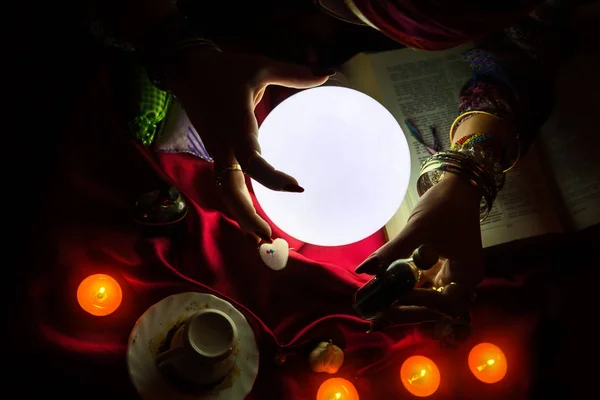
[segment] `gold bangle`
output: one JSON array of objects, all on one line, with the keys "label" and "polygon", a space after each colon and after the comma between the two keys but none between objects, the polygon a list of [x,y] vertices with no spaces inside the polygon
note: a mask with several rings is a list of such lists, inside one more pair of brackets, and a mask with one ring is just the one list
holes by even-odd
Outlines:
[{"label": "gold bangle", "polygon": [[218,187],[222,186],[223,180],[223,176],[227,173],[235,171],[238,171],[243,172],[241,165],[237,163],[233,163],[227,167],[220,170],[218,174],[216,175],[215,179],[215,183]]},{"label": "gold bangle", "polygon": [[511,166],[510,166],[502,172],[505,173],[506,173],[514,168],[518,163],[520,159],[521,153],[521,143],[519,139],[517,139],[517,144],[518,148],[517,151],[517,155]]},{"label": "gold bangle", "polygon": [[456,118],[451,126],[449,133],[449,136],[450,144],[452,144],[455,133],[455,131],[458,127],[458,125],[456,125],[466,117],[470,115],[478,115],[478,114],[491,116],[498,120],[502,119],[498,116],[492,113],[485,111],[473,110],[475,111],[469,111],[461,114]]},{"label": "gold bangle", "polygon": [[[449,137],[451,146],[455,135],[455,132],[458,127],[459,122],[463,120],[466,116],[473,115],[481,114],[486,115],[493,117],[498,120],[501,120],[501,117],[489,112],[485,111],[473,110],[474,111],[469,111],[459,115],[454,121],[450,128]],[[521,153],[521,142],[517,136],[517,155],[515,159],[511,165],[502,172],[506,173],[513,169],[518,163],[520,159]]]},{"label": "gold bangle", "polygon": [[351,16],[345,16],[328,7],[322,0],[314,0],[316,7],[321,10],[333,17],[342,21],[353,24],[363,26],[368,26],[361,19],[350,10],[349,6],[346,5],[346,9],[354,18],[354,20],[349,19]]},{"label": "gold bangle", "polygon": [[377,30],[377,31],[381,31],[380,28],[375,25],[370,21],[368,19],[360,10],[355,4],[353,0],[343,0],[346,5],[355,16],[365,24]]},{"label": "gold bangle", "polygon": [[498,191],[504,182],[501,182],[499,186],[494,176],[486,171],[476,162],[466,155],[456,151],[445,151],[437,153],[429,158],[422,164],[420,173],[417,183],[417,191],[420,197],[434,185],[438,183],[442,173],[449,172],[460,176],[467,181],[474,187],[478,189],[482,195],[482,199],[480,203],[480,219],[484,220],[491,210]]}]

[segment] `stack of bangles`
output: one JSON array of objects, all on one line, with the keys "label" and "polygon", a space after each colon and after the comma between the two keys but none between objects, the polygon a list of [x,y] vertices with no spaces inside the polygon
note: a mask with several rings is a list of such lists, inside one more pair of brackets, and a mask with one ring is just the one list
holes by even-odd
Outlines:
[{"label": "stack of bangles", "polygon": [[[504,155],[500,157],[496,156],[497,152],[492,148],[492,136],[485,133],[473,133],[462,138],[453,145],[450,150],[438,152],[423,162],[417,184],[417,192],[421,196],[440,181],[446,172],[452,173],[464,179],[481,192],[482,196],[480,207],[480,220],[484,220],[491,210],[497,195],[504,185],[505,179],[505,173],[514,168],[520,158],[520,143],[517,136],[517,148],[514,155]],[[485,111],[468,111],[458,116],[450,128],[450,141],[452,142],[457,128],[464,120],[478,114],[488,115],[500,120],[498,115]]]}]

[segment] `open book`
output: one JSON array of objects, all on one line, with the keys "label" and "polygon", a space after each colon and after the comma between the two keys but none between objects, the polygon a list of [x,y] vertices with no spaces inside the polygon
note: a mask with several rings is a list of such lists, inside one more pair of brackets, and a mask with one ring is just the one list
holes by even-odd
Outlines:
[{"label": "open book", "polygon": [[[481,225],[483,246],[488,247],[521,239],[548,234],[579,230],[600,222],[600,133],[594,119],[600,112],[600,81],[597,76],[600,65],[600,54],[583,50],[564,66],[557,83],[557,104],[553,115],[545,125],[533,148],[507,176],[505,187],[499,194],[492,211]],[[401,231],[418,199],[416,184],[421,164],[430,154],[410,133],[404,121],[408,119],[421,131],[427,144],[432,142],[431,126],[437,130],[443,149],[449,148],[448,130],[458,113],[458,95],[462,86],[471,76],[471,71],[460,55],[469,47],[464,46],[446,51],[430,52],[405,49],[373,54],[360,54],[345,64],[341,70],[350,87],[363,92],[376,99],[390,111],[401,125],[411,149],[412,165],[410,185],[403,204],[386,226],[387,238],[393,237]]]}]

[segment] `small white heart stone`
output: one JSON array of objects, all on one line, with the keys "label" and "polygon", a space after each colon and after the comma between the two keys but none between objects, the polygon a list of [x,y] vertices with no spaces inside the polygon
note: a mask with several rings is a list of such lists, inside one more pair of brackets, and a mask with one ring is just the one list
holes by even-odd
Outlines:
[{"label": "small white heart stone", "polygon": [[260,244],[259,253],[262,260],[267,266],[273,270],[278,271],[283,269],[287,264],[288,259],[289,255],[289,246],[287,241],[281,238],[277,238],[271,243],[263,243],[261,246]]}]

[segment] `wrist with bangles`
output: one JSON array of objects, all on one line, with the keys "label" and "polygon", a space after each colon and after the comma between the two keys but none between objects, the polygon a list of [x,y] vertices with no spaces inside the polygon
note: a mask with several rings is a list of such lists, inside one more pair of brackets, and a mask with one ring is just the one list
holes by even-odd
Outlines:
[{"label": "wrist with bangles", "polygon": [[[519,135],[517,131],[516,136],[509,141],[506,140],[502,141],[502,153],[500,157],[500,161],[503,168],[503,172],[506,173],[515,167],[519,160],[521,155],[521,144]],[[449,141],[453,144],[456,132],[461,124],[471,118],[477,116],[487,116],[503,122],[508,118],[508,112],[498,112],[482,110],[470,110],[462,113],[457,117],[451,126],[449,133]],[[464,136],[452,145],[451,149],[472,147],[479,142],[472,143],[473,135],[486,135],[479,132]],[[483,141],[483,137],[476,138],[480,143],[485,141],[485,139],[492,139],[492,135],[487,135]]]},{"label": "wrist with bangles", "polygon": [[[516,153],[516,157],[507,157],[503,150],[499,156],[498,145],[493,136],[484,132],[474,132],[461,138],[453,144],[450,150],[439,152],[430,157],[422,164],[420,173],[417,183],[417,191],[420,196],[440,181],[446,172],[454,174],[466,180],[481,193],[480,212],[480,220],[484,220],[491,210],[497,194],[503,187],[505,180],[505,173],[514,167],[518,161],[520,154],[520,144],[517,150],[511,153]],[[450,140],[453,141],[457,128],[466,118],[470,118],[478,114],[487,115],[499,120],[502,118],[486,111],[468,111],[458,116],[450,128]]]}]

